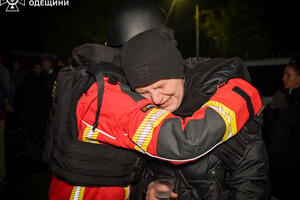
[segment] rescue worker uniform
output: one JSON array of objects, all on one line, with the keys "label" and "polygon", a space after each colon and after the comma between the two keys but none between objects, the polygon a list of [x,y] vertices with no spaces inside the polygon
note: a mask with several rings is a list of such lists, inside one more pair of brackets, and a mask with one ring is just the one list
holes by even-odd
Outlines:
[{"label": "rescue worker uniform", "polygon": [[[251,115],[256,115],[262,107],[260,97],[258,91],[247,82],[241,79],[233,79],[219,87],[215,95],[210,98],[210,100],[191,116],[184,120],[165,110],[160,109],[153,105],[151,101],[143,98],[135,93],[124,83],[112,81],[108,72],[104,79],[104,90],[98,122],[98,124],[93,131],[93,125],[96,113],[98,101],[98,87],[96,82],[81,97],[77,104],[76,112],[78,132],[78,141],[89,143],[93,143],[93,145],[111,145],[127,149],[134,150],[152,157],[178,164],[190,162],[199,158],[204,155],[218,145],[227,140],[239,132]],[[130,191],[130,185],[123,187],[95,187],[75,186],[54,176],[49,191],[49,199],[128,199]],[[234,91],[234,88],[239,88],[245,92],[250,100],[247,106],[247,101],[239,93]]]}]

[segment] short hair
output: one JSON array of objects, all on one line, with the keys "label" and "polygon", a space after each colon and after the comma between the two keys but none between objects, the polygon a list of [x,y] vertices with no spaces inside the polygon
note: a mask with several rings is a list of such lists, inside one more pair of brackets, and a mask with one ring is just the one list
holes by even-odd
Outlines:
[{"label": "short hair", "polygon": [[299,54],[295,56],[290,59],[288,65],[289,66],[293,67],[294,69],[298,76],[299,74],[300,76],[300,54]]}]

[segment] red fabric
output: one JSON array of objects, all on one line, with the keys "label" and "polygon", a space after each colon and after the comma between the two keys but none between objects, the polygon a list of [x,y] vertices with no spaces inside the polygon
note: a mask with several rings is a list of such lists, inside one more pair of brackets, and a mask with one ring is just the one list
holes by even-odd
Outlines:
[{"label": "red fabric", "polygon": [[[236,116],[237,126],[237,133],[242,128],[249,117],[249,112],[247,106],[245,106],[246,102],[245,99],[235,92],[231,90],[236,86],[240,87],[243,91],[247,93],[251,98],[252,103],[254,111],[254,115],[258,113],[262,107],[262,104],[261,99],[259,93],[256,88],[255,88],[247,82],[244,80],[237,78],[228,81],[228,83],[219,88],[218,89],[214,96],[212,96],[210,100],[212,100],[220,102],[232,110],[233,110]],[[240,102],[245,102],[243,103]]]},{"label": "red fabric", "polygon": [[[124,188],[120,187],[86,187],[85,186],[83,195],[84,194],[82,199],[87,200],[125,200],[126,192]],[[53,176],[50,186],[49,191],[49,200],[70,200],[71,195],[73,190],[75,186],[69,184]]]}]

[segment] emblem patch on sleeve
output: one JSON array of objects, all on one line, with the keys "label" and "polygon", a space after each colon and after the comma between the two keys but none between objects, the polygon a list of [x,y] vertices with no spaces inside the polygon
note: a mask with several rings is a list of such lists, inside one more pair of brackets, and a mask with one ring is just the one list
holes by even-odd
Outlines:
[{"label": "emblem patch on sleeve", "polygon": [[140,108],[142,112],[143,110],[144,114],[146,112],[150,109],[154,107],[156,107],[156,106],[152,104],[149,104],[145,106],[141,108]]}]

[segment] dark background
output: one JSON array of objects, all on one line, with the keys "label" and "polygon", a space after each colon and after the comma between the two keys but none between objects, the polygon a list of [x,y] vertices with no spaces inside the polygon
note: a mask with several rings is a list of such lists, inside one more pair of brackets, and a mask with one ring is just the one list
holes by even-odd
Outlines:
[{"label": "dark background", "polygon": [[[204,57],[239,57],[247,61],[266,59],[287,58],[299,54],[300,32],[298,27],[299,11],[296,1],[288,0],[253,0],[249,1],[235,0],[177,0],[174,9],[169,18],[168,26],[175,30],[175,36],[178,41],[178,46],[184,58],[196,56],[195,45],[195,6],[199,4],[200,14],[199,20],[200,34],[200,47],[199,56]],[[131,0],[69,0],[69,6],[37,7],[29,6],[29,0],[27,0],[25,6],[18,4],[19,12],[15,13],[4,12],[8,4],[0,6],[0,54],[5,56],[6,66],[10,66],[9,61],[16,57],[21,57],[27,61],[30,56],[40,57],[51,56],[49,57],[70,56],[74,48],[85,43],[95,43],[104,44],[106,40],[107,21],[111,13],[123,3]],[[286,62],[275,65],[259,66],[249,68],[253,83],[258,89],[262,96],[270,96],[282,86],[281,79]],[[173,0],[151,0],[167,12],[171,7]]]},{"label": "dark background", "polygon": [[[212,10],[220,21],[205,29],[205,18],[200,17],[200,55],[207,57],[239,56],[246,60],[284,57],[288,57],[293,55],[299,51],[298,8],[295,1],[287,0],[253,0],[248,2],[236,0],[178,0],[170,17],[168,25],[175,29],[176,37],[179,43],[179,47],[184,57],[195,56],[195,5],[197,2],[201,11]],[[0,6],[0,19],[1,23],[0,27],[0,50],[7,52],[18,50],[19,51],[29,51],[48,52],[58,54],[69,54],[73,48],[83,43],[90,42],[95,42],[104,44],[106,37],[106,25],[107,19],[111,12],[126,0],[112,0],[108,1],[100,0],[69,0],[69,6],[39,7],[35,7],[29,6],[29,0],[26,0],[26,6],[18,5],[20,12],[16,13],[9,13],[5,12],[7,4]],[[167,11],[171,7],[172,0],[152,0]],[[215,30],[216,34],[208,35],[209,30]],[[221,10],[225,12],[225,16],[220,16]],[[222,34],[226,35],[219,39]],[[228,22],[224,19],[228,18]]]}]

